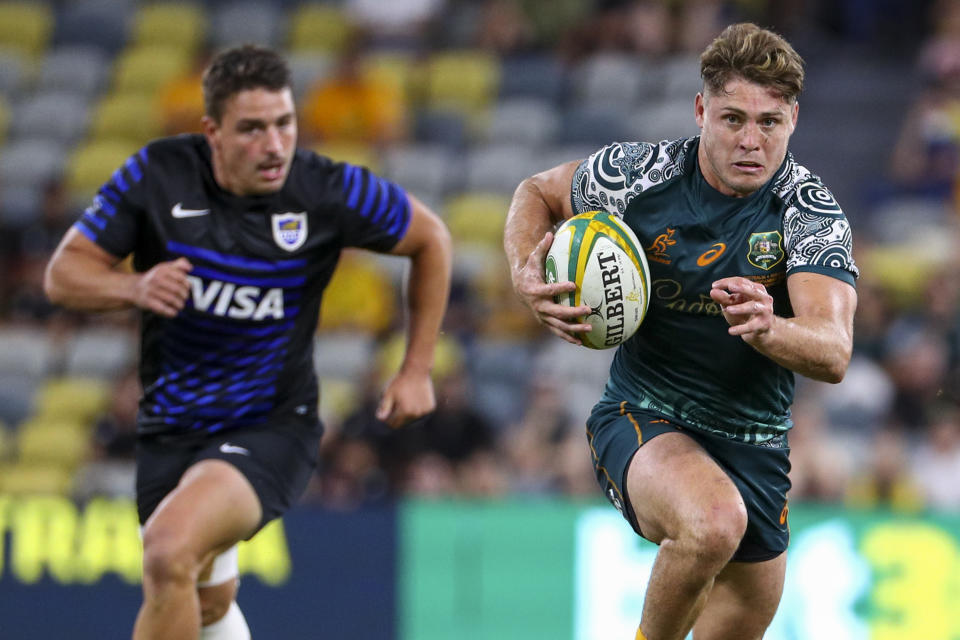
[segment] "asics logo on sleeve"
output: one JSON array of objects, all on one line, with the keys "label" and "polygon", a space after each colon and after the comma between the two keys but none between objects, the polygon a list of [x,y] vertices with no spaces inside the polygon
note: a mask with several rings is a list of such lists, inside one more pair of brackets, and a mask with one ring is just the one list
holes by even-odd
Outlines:
[{"label": "asics logo on sleeve", "polygon": [[246,448],[239,446],[233,445],[229,443],[224,443],[219,446],[219,451],[226,454],[236,454],[250,456],[250,451]]},{"label": "asics logo on sleeve", "polygon": [[182,203],[178,202],[172,207],[171,213],[174,218],[185,218],[202,216],[208,214],[210,210],[208,209],[186,209],[182,207]]}]

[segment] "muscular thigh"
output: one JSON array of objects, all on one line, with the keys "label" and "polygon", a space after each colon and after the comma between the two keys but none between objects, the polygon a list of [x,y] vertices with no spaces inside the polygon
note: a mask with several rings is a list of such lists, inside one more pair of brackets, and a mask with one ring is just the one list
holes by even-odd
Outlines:
[{"label": "muscular thigh", "polygon": [[698,520],[709,517],[715,505],[742,505],[742,500],[736,487],[724,471],[687,431],[653,413],[628,409],[626,404],[602,403],[595,408],[588,421],[588,436],[597,476],[606,496],[620,511],[640,535],[658,543],[665,537],[674,537],[682,527],[695,527]]},{"label": "muscular thigh", "polygon": [[739,493],[727,475],[693,438],[681,432],[665,432],[641,446],[632,459],[627,472],[627,493],[639,528],[645,537],[657,543],[666,537],[676,538],[682,530],[696,529],[708,525],[712,514],[731,505],[738,507],[743,504]]}]

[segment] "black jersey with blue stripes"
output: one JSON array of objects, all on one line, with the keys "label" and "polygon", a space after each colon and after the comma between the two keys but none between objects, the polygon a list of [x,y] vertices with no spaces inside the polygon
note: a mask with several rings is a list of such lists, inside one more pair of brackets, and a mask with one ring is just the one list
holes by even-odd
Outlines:
[{"label": "black jersey with blue stripes", "polygon": [[410,200],[401,188],[363,168],[335,161],[298,149],[284,188],[270,195],[242,197],[224,191],[214,180],[208,145],[202,136],[186,135],[155,141],[127,160],[102,187],[74,227],[117,258],[133,254],[134,269],[144,272],[160,262],[186,257],[193,266],[188,276],[190,292],[186,306],[174,319],[143,312],[140,374],[144,389],[138,425],[143,433],[208,433],[241,426],[264,424],[277,416],[316,417],[318,390],[313,365],[313,340],[323,291],[345,246],[388,252],[405,234],[411,218]]}]

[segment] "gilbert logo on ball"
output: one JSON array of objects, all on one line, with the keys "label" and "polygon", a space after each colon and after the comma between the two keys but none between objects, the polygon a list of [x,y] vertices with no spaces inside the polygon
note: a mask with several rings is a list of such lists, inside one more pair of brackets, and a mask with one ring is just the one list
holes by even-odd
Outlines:
[{"label": "gilbert logo on ball", "polygon": [[595,349],[607,349],[621,344],[634,334],[639,327],[648,309],[650,290],[649,268],[640,243],[631,229],[617,216],[604,212],[594,211],[575,216],[565,221],[557,230],[545,262],[545,278],[547,282],[572,281],[577,285],[576,290],[558,297],[557,302],[569,306],[589,305],[591,312],[580,320],[592,325],[592,330],[578,335],[585,346]]}]

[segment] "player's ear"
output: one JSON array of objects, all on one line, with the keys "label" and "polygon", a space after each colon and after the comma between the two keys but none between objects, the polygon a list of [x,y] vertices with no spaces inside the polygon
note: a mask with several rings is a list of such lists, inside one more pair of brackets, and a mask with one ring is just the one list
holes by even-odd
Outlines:
[{"label": "player's ear", "polygon": [[695,117],[698,127],[702,128],[704,123],[705,103],[705,98],[704,93],[700,92],[695,96]]},{"label": "player's ear", "polygon": [[205,115],[201,118],[201,123],[202,131],[211,147],[216,146],[218,142],[219,125],[211,116]]}]

